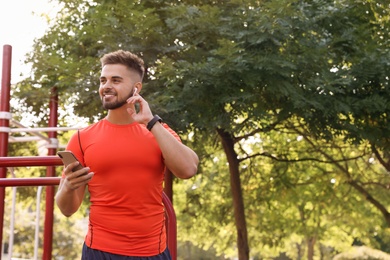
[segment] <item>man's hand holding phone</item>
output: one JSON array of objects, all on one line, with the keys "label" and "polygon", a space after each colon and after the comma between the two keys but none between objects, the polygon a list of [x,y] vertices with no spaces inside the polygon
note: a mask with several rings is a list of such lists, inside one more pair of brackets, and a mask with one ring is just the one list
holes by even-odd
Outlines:
[{"label": "man's hand holding phone", "polygon": [[63,184],[67,189],[74,190],[78,189],[80,187],[84,187],[92,178],[94,174],[93,172],[89,172],[90,168],[88,167],[83,167],[73,154],[72,152],[68,151],[58,152],[58,155],[62,160],[65,166],[63,174]]}]

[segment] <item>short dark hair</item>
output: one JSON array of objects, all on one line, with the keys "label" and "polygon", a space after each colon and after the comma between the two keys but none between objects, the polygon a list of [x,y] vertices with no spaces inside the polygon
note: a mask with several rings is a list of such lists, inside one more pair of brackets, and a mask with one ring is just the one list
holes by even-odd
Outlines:
[{"label": "short dark hair", "polygon": [[119,50],[106,54],[100,59],[102,67],[108,64],[122,64],[126,66],[130,69],[133,70],[139,74],[142,80],[144,76],[145,70],[144,63],[143,59],[129,51]]}]

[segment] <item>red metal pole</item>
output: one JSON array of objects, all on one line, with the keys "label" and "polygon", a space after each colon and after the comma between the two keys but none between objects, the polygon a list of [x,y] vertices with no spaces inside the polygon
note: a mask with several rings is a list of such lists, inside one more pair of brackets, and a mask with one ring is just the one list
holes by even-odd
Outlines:
[{"label": "red metal pole", "polygon": [[[55,191],[54,186],[46,186],[46,203],[45,218],[44,231],[43,254],[43,260],[50,260],[52,256],[53,227],[54,209],[54,201]],[[51,93],[49,106],[50,108],[49,127],[56,127],[58,120],[58,96],[57,89],[53,86]],[[48,148],[48,155],[56,155],[58,141],[57,140],[57,132],[49,132],[48,135],[51,141]],[[55,177],[55,166],[48,166],[47,169],[46,177]]]},{"label": "red metal pole", "polygon": [[24,156],[20,157],[0,157],[0,167],[20,167],[39,166],[59,166],[63,165],[63,164],[61,160],[58,156]]},{"label": "red metal pole", "polygon": [[164,191],[168,198],[170,199],[171,203],[173,203],[173,176],[172,172],[168,169],[165,170],[164,187]]},{"label": "red metal pole", "polygon": [[[6,116],[10,117],[10,99],[11,77],[12,46],[8,45],[4,45],[3,48],[2,78],[1,86],[0,107],[0,146],[0,157],[7,156],[8,152],[8,145],[9,131],[6,130],[9,129],[9,118]],[[2,245],[3,235],[2,235],[4,216],[4,210],[5,188],[0,186],[0,255],[2,252]],[[6,178],[7,168],[5,167],[0,167],[0,178]]]},{"label": "red metal pole", "polygon": [[166,215],[167,218],[166,221],[167,243],[172,259],[175,260],[177,259],[177,221],[175,212],[172,204],[168,196],[164,193],[163,194],[163,203],[165,207]]},{"label": "red metal pole", "polygon": [[43,185],[47,186],[54,185],[54,186],[59,185],[61,177],[37,177],[33,178],[8,178],[0,179],[0,186],[3,187],[12,187],[31,186],[43,186]]}]

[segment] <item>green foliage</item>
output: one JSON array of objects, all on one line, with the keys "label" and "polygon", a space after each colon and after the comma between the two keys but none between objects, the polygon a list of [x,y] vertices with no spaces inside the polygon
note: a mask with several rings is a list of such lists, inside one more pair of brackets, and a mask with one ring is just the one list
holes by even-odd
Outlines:
[{"label": "green foliage", "polygon": [[55,221],[53,236],[53,249],[52,254],[53,258],[57,258],[64,257],[64,259],[81,259],[81,253],[85,235],[87,231],[88,223],[88,219],[85,212],[83,207],[76,214],[69,218],[64,217],[59,211],[57,207],[54,213]]},{"label": "green foliage", "polygon": [[238,155],[251,255],[258,258],[275,256],[282,252],[295,259],[302,258],[309,241],[317,240],[316,255],[324,255],[327,248],[342,252],[355,241],[389,251],[385,242],[389,241],[387,212],[388,194],[386,187],[388,182],[389,108],[389,7],[384,3],[363,0],[263,1],[240,0],[222,1],[123,1],[70,1],[61,0],[62,10],[46,35],[37,41],[29,60],[33,65],[33,77],[20,83],[13,95],[22,99],[44,122],[47,118],[47,94],[54,85],[59,90],[62,109],[74,106],[76,114],[87,118],[91,122],[103,116],[98,95],[99,58],[105,53],[120,48],[130,50],[142,56],[146,61],[148,72],[142,94],[152,106],[153,111],[161,115],[201,157],[200,173],[193,179],[175,183],[175,201],[179,223],[179,240],[191,242],[201,249],[215,249],[218,256],[235,256],[235,227],[227,161],[217,138],[216,129],[222,129],[234,136],[235,151]]},{"label": "green foliage", "polygon": [[[370,160],[371,155],[367,146],[352,146],[343,142],[343,138],[327,143],[313,139],[309,136],[303,136],[304,129],[292,128],[273,131],[265,135],[259,135],[240,142],[241,173],[242,187],[244,195],[251,255],[259,257],[275,257],[285,251],[293,260],[302,257],[297,249],[298,244],[302,252],[307,249],[306,240],[313,237],[317,242],[316,255],[325,254],[327,248],[333,248],[333,255],[349,248],[355,240],[379,249],[378,237],[389,238],[383,231],[388,229],[381,213],[378,209],[365,202],[365,196],[349,186],[351,179],[361,184],[371,196],[386,206],[389,202],[387,188],[383,185],[389,182],[389,176],[377,162]],[[179,222],[179,240],[190,241],[206,250],[212,246],[217,250],[217,254],[227,257],[234,257],[234,233],[232,205],[226,160],[219,146],[207,146],[208,157],[202,159],[202,171],[193,179],[175,183],[174,200]],[[246,159],[248,153],[257,157]]]},{"label": "green foliage", "polygon": [[35,49],[30,58],[34,69],[34,78],[22,82],[19,96],[38,111],[44,107],[41,99],[34,96],[46,94],[49,87],[58,86],[64,105],[69,101],[75,104],[76,113],[90,118],[103,117],[97,93],[99,67],[98,60],[104,53],[121,48],[128,49],[141,55],[147,63],[149,72],[144,95],[155,105],[155,109],[183,132],[190,122],[197,128],[209,131],[217,127],[234,130],[238,116],[250,119],[244,121],[251,127],[252,122],[265,118],[280,122],[294,114],[303,118],[315,134],[328,139],[335,135],[342,135],[358,142],[367,139],[377,145],[385,145],[388,128],[387,112],[389,63],[387,52],[389,42],[386,24],[390,21],[388,11],[384,5],[363,1],[335,1],[320,0],[307,2],[288,0],[280,2],[232,1],[197,1],[182,3],[174,1],[115,1],[93,2],[59,1],[63,8],[47,34],[36,42]]}]

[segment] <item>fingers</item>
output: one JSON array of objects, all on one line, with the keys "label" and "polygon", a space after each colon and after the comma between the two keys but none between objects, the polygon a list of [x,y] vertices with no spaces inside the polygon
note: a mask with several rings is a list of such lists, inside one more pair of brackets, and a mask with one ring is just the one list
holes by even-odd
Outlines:
[{"label": "fingers", "polygon": [[94,174],[93,172],[88,173],[90,169],[89,167],[84,167],[79,170],[73,171],[71,170],[79,164],[80,163],[76,162],[68,165],[65,169],[64,173],[66,177],[65,176],[65,181],[64,183],[67,188],[73,190],[85,185],[91,180]]},{"label": "fingers", "polygon": [[147,101],[144,99],[137,93],[137,94],[127,99],[127,103],[132,105],[139,104],[139,108],[138,112],[132,107],[127,108],[127,111],[132,118],[136,121],[143,124],[146,124],[151,117],[153,117],[153,116]]},{"label": "fingers", "polygon": [[94,174],[92,173],[87,173],[89,174],[84,174],[77,176],[73,178],[72,177],[68,177],[66,178],[64,183],[67,188],[71,190],[75,190],[81,187],[86,185],[92,178]]},{"label": "fingers", "polygon": [[132,104],[139,103],[143,101],[146,101],[137,93],[135,93],[135,94],[126,100],[126,102]]},{"label": "fingers", "polygon": [[81,166],[80,163],[77,161],[71,163],[65,168],[65,172],[69,171],[70,172],[78,170],[83,168],[82,164]]}]

